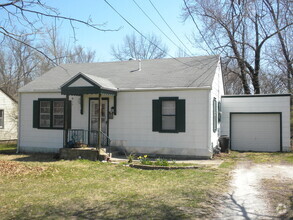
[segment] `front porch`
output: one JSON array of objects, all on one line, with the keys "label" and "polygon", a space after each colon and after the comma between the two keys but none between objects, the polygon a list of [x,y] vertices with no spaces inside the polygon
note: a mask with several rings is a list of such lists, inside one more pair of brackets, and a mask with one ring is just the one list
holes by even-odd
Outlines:
[{"label": "front porch", "polygon": [[[110,139],[104,132],[100,131],[93,130],[75,129],[67,129],[69,130],[64,130],[64,134],[66,132],[68,133],[63,135],[67,137],[66,144],[65,148],[94,148],[98,149],[99,147],[99,143],[101,144],[100,148],[104,148],[108,151],[107,152],[111,153],[111,141]],[[101,139],[100,141],[98,140]]]},{"label": "front porch", "polygon": [[[71,109],[72,113],[70,117],[65,117],[63,136],[63,143],[64,149],[72,148],[81,149],[89,149],[88,152],[95,151],[95,148],[99,153],[101,149],[110,156],[111,152],[111,141],[108,135],[109,131],[109,120],[116,112],[116,98],[117,90],[113,84],[106,79],[92,76],[88,74],[80,73],[73,77],[61,86],[61,94],[66,96],[65,109]],[[111,108],[109,103],[111,100]],[[82,152],[77,150],[76,152]]]},{"label": "front porch", "polygon": [[106,153],[104,148],[99,149],[93,148],[61,148],[59,152],[60,156],[60,159],[71,160],[84,159],[93,161],[97,161],[97,160],[101,161],[105,160],[107,161],[111,156],[111,154]]}]

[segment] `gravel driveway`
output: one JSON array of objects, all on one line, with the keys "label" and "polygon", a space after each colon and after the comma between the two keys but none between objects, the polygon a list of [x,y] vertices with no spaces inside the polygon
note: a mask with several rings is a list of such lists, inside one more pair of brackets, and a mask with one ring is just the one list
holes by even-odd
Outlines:
[{"label": "gravel driveway", "polygon": [[266,164],[255,164],[248,162],[240,162],[235,170],[232,171],[232,177],[231,182],[230,189],[229,193],[225,195],[223,200],[221,202],[221,207],[218,213],[217,219],[265,219],[277,219],[280,214],[280,210],[276,207],[272,207],[268,201],[267,194],[261,186],[261,181],[265,179],[273,179],[278,180],[280,184],[284,181],[292,181],[293,185],[293,166],[287,165],[280,165],[274,164],[270,165]]}]

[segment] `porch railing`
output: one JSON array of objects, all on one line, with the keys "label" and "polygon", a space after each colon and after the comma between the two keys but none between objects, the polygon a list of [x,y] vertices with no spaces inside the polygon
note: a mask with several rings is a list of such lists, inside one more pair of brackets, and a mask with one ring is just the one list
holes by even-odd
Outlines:
[{"label": "porch railing", "polygon": [[84,147],[93,147],[97,148],[98,146],[99,140],[99,131],[101,134],[101,147],[106,148],[107,152],[111,151],[110,143],[111,141],[109,137],[104,133],[101,131],[92,130],[76,129],[68,129],[67,139],[66,146],[69,147],[73,148]]}]

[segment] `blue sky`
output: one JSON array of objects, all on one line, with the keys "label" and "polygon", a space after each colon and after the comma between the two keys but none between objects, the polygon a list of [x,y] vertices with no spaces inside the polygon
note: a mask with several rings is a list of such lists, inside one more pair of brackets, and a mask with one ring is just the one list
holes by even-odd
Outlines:
[{"label": "blue sky", "polygon": [[[102,0],[73,1],[67,0],[52,0],[47,2],[47,4],[58,9],[61,15],[72,17],[84,20],[91,18],[94,23],[99,24],[106,24],[103,28],[110,29],[122,28],[118,31],[110,32],[101,32],[82,25],[77,25],[76,36],[78,41],[77,44],[81,44],[82,46],[96,50],[96,54],[98,61],[109,61],[113,60],[110,51],[111,45],[116,45],[121,44],[125,35],[136,32],[121,18]],[[151,0],[164,18],[183,42],[191,51],[195,55],[200,55],[205,53],[194,48],[187,39],[186,36],[191,36],[191,32],[195,30],[194,24],[190,20],[184,23],[181,17],[181,10],[184,4],[183,0]],[[134,26],[144,34],[153,33],[160,37],[163,42],[168,46],[170,55],[175,56],[178,49],[160,32],[158,30],[139,9],[132,0],[109,0],[107,1]],[[160,28],[178,45],[183,49],[183,46],[177,39],[165,24],[152,6],[149,0],[135,0]],[[69,24],[64,21],[60,27],[61,36],[63,40],[69,40],[73,41],[73,34]]]}]

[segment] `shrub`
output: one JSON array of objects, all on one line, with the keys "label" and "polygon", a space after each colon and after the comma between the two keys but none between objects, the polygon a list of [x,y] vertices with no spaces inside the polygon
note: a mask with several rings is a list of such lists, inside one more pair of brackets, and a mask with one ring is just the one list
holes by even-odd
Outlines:
[{"label": "shrub", "polygon": [[153,165],[153,162],[149,160],[149,157],[148,159],[147,155],[142,156],[144,157],[140,156],[137,158],[140,160],[141,164],[146,165]]},{"label": "shrub", "polygon": [[169,162],[165,159],[159,158],[157,159],[156,160],[155,165],[160,166],[169,166]]},{"label": "shrub", "polygon": [[131,153],[127,156],[128,160],[128,163],[132,163],[135,158],[135,154]]}]

